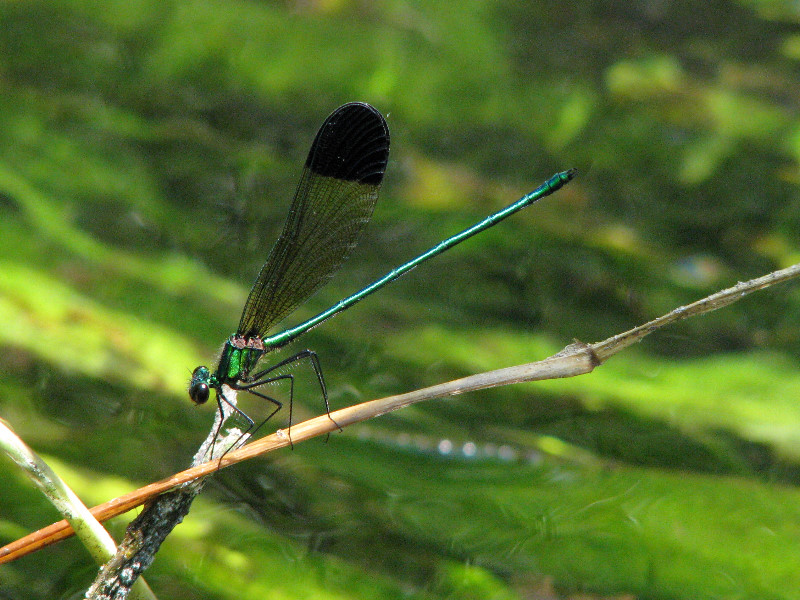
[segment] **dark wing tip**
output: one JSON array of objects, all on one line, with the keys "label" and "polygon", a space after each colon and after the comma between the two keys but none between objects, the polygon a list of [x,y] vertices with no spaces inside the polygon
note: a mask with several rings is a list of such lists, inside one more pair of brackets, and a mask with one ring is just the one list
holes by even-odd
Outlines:
[{"label": "dark wing tip", "polygon": [[313,143],[306,162],[306,167],[317,175],[378,186],[381,182],[387,165],[390,141],[388,127],[381,113],[367,103],[353,102],[337,108],[323,123]]}]

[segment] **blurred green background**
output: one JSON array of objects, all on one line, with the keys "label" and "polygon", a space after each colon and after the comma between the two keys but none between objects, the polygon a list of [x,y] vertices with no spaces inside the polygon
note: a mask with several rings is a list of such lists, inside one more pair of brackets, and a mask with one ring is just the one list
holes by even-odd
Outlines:
[{"label": "blurred green background", "polygon": [[[284,220],[308,147],[324,117],[344,101],[367,100],[386,115],[392,134],[390,165],[372,224],[340,274],[284,324],[299,322],[570,166],[581,175],[562,191],[421,268],[314,331],[283,353],[313,347],[321,359],[335,408],[549,355],[575,339],[596,342],[727,286],[800,261],[800,117],[800,13],[795,3],[776,0],[564,3],[309,0],[293,2],[129,1],[1,3],[0,14],[0,414],[93,505],[184,468],[211,425],[214,406],[193,407],[185,383],[195,365],[213,364],[220,345],[236,327],[246,294]],[[558,599],[563,598],[800,598],[800,376],[800,289],[789,283],[658,333],[586,377],[492,390],[417,406],[219,473],[145,575],[161,599],[356,598]],[[97,571],[84,549],[73,539],[0,568],[0,598],[79,598]],[[7,460],[0,464],[0,541],[7,543],[60,517]],[[323,410],[312,371],[296,365],[298,419]],[[248,400],[242,407],[256,417],[266,408]],[[110,525],[118,540],[130,516]]]}]

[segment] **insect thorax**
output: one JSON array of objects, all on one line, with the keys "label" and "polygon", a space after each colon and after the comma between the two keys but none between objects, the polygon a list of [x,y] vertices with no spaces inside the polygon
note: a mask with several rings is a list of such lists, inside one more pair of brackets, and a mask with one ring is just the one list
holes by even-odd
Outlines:
[{"label": "insect thorax", "polygon": [[247,338],[234,334],[226,341],[221,354],[216,376],[220,383],[233,383],[247,379],[251,371],[266,351],[260,337],[251,337]]}]

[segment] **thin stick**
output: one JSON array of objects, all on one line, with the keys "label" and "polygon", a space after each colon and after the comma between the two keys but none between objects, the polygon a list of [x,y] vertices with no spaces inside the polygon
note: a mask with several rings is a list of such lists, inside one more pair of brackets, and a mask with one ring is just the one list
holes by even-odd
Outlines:
[{"label": "thin stick", "polygon": [[[707,313],[734,303],[752,293],[800,276],[800,263],[792,266],[734,286],[685,306],[679,307],[667,314],[635,328],[591,345],[575,342],[549,358],[540,361],[478,374],[404,394],[367,402],[333,412],[330,417],[323,415],[292,426],[291,430],[292,442],[296,444],[316,436],[338,430],[337,425],[344,427],[426,400],[451,396],[481,389],[522,382],[569,377],[588,373],[617,353],[663,327],[683,319]],[[221,460],[214,460],[191,468],[90,509],[98,520],[103,521],[122,514],[158,495],[232,465],[289,445],[289,438],[282,429],[227,454]],[[73,531],[65,520],[30,534],[0,549],[0,565],[72,535]]]},{"label": "thin stick", "polygon": [[669,313],[633,329],[592,345],[593,349],[601,363],[628,346],[638,342],[654,331],[677,321],[707,313],[734,303],[752,293],[792,279],[800,275],[800,262],[784,269],[772,272],[764,276],[744,282],[739,282],[734,286],[706,297],[688,305],[676,308]]},{"label": "thin stick", "polygon": [[[103,566],[85,596],[85,600],[120,600],[127,599],[143,573],[150,565],[164,540],[189,511],[192,503],[204,485],[205,477],[199,477],[146,501],[144,509],[129,525],[123,538],[112,557]],[[226,421],[231,414],[238,412],[236,391],[224,385],[221,389],[225,398],[225,402],[218,402],[218,409],[211,431],[193,458],[192,465],[197,466],[205,460],[219,458],[229,449],[247,441],[247,436],[237,429],[233,428],[223,431]]]}]

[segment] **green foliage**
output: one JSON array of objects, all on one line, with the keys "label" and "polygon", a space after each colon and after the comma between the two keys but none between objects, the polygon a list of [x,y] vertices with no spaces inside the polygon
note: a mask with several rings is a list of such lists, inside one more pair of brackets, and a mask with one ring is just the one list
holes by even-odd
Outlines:
[{"label": "green foliage", "polygon": [[[556,171],[577,165],[581,176],[563,191],[422,268],[302,339],[320,354],[334,407],[547,356],[576,338],[595,342],[726,286],[798,260],[800,131],[796,105],[798,43],[791,7],[779,2],[560,3],[396,1],[230,2],[6,2],[0,16],[0,412],[36,450],[47,454],[88,502],[96,503],[184,467],[212,421],[213,407],[192,408],[184,390],[192,367],[210,363],[237,321],[247,290],[280,228],[313,133],[327,114],[345,100],[367,100],[386,114],[394,140],[391,161],[373,224],[341,275],[291,319],[309,316],[429,246],[533,188]],[[793,548],[798,532],[800,295],[788,285],[661,333],[585,377],[517,386],[419,406],[221,474],[165,545],[147,579],[164,598],[524,598],[548,593],[653,598],[796,598],[799,580]],[[0,596],[32,598],[70,597],[86,586],[96,571],[74,540],[0,569]],[[58,517],[8,465],[0,465],[0,536],[5,543]],[[322,411],[313,375],[297,365],[297,418]]]}]

